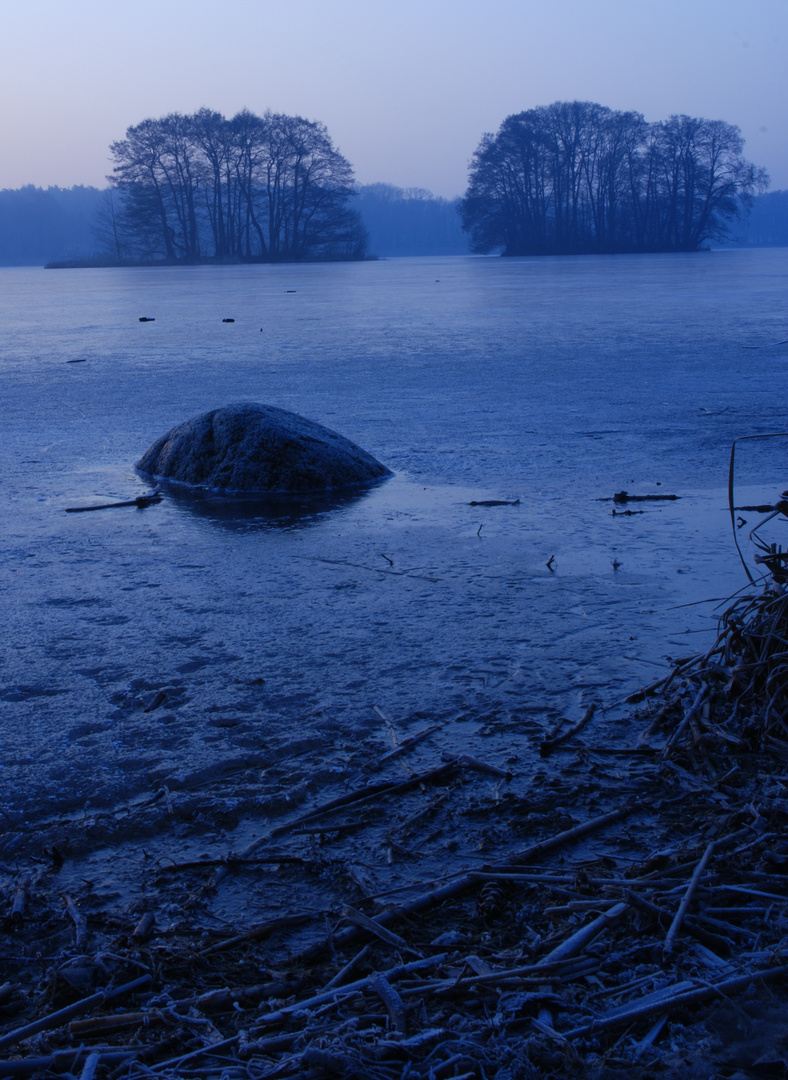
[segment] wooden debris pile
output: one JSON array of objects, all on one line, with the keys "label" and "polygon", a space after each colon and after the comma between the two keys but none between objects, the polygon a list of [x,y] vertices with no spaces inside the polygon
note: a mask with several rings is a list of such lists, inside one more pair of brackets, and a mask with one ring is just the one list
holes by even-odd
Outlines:
[{"label": "wooden debris pile", "polygon": [[[660,1065],[660,1075],[680,1075],[699,1054],[724,1053],[726,1036],[712,1024],[716,1008],[736,996],[735,1024],[746,1024],[748,1000],[768,991],[784,1000],[788,968],[782,946],[788,922],[788,846],[782,843],[788,810],[786,780],[772,759],[747,751],[723,759],[701,741],[702,763],[674,755],[676,740],[667,752],[633,747],[627,754],[562,744],[555,778],[541,773],[527,790],[479,798],[489,779],[476,762],[454,759],[395,783],[364,786],[290,820],[239,854],[194,862],[160,861],[148,870],[152,907],[141,913],[96,898],[92,880],[63,896],[53,865],[8,891],[1,947],[5,975],[0,990],[0,1077],[36,1076],[123,1077],[462,1077],[613,1076]],[[266,889],[284,883],[264,921],[224,925],[211,913],[224,888],[249,889],[263,875]],[[459,857],[445,859],[442,873],[419,876],[420,855],[445,831],[495,852],[468,865]],[[395,843],[399,883],[376,893],[365,837],[373,846]]]},{"label": "wooden debris pile", "polygon": [[[788,661],[788,587],[773,578],[761,594],[741,597],[722,615],[719,638],[708,653],[676,664],[671,674],[638,696],[647,703],[631,718],[629,746],[592,734],[593,708],[576,724],[529,737],[528,767],[523,772],[467,754],[436,761],[430,748],[440,725],[423,728],[325,797],[315,793],[298,809],[282,800],[276,825],[268,798],[251,842],[195,859],[178,857],[190,835],[221,844],[222,814],[233,791],[252,790],[257,771],[214,779],[198,806],[190,792],[165,791],[165,799],[124,809],[137,878],[102,891],[96,865],[109,869],[121,848],[87,816],[53,838],[29,836],[26,850],[0,865],[4,918],[0,940],[0,1076],[101,1078],[353,1078],[420,1080],[562,1077],[785,1076],[788,1066],[783,1036],[788,1003],[788,729],[785,725]],[[82,837],[104,836],[106,862],[97,864]],[[247,825],[255,799],[244,802]]]},{"label": "wooden debris pile", "polygon": [[788,760],[788,585],[773,578],[765,588],[737,598],[722,615],[720,632],[714,645],[706,654],[678,663],[670,675],[648,689],[660,689],[663,702],[651,721],[648,736],[660,730],[672,729],[664,749],[702,758],[705,752],[769,749]]}]

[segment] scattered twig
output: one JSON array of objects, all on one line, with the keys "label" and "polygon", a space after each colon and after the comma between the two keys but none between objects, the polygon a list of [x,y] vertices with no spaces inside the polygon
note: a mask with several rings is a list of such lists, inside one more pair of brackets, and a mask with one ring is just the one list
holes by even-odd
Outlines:
[{"label": "scattered twig", "polygon": [[617,504],[625,504],[629,502],[662,501],[676,501],[681,497],[674,494],[658,494],[636,495],[629,494],[627,491],[622,491],[615,494],[611,497],[601,499],[598,501],[612,501]]},{"label": "scattered twig", "polygon": [[[111,1049],[100,1051],[79,1048],[72,1050],[62,1050],[47,1056],[0,1061],[0,1074],[4,1077],[17,1077],[42,1075],[51,1070],[60,1073],[67,1073],[77,1067],[86,1055],[88,1060],[95,1055],[97,1065],[118,1066],[139,1056],[139,1049],[125,1049],[121,1050]],[[85,1076],[86,1063],[80,1080]]]},{"label": "scattered twig", "polygon": [[556,947],[543,959],[542,964],[549,964],[556,961],[566,959],[574,956],[603,932],[618,921],[627,909],[629,904],[622,902],[613,906],[610,910],[603,912]]},{"label": "scattered twig", "polygon": [[150,494],[139,496],[132,500],[90,506],[72,507],[66,508],[65,512],[72,513],[88,512],[112,508],[131,507],[144,508],[158,503],[162,501],[162,495],[156,492]]},{"label": "scattered twig", "polygon": [[23,922],[25,914],[27,895],[26,886],[22,885],[15,890],[10,915],[11,922],[18,925]]},{"label": "scattered twig", "polygon": [[440,725],[434,724],[404,739],[396,746],[381,757],[378,762],[379,767],[408,750],[427,737],[440,729]]},{"label": "scattered twig", "polygon": [[596,709],[596,703],[591,703],[586,710],[582,718],[575,724],[564,732],[548,738],[544,739],[540,745],[539,749],[542,756],[546,756],[560,745],[566,742],[583,729],[590,721],[593,717]]},{"label": "scattered twig", "polygon": [[421,959],[393,967],[383,972],[376,972],[360,980],[324,991],[309,998],[262,1015],[259,1019],[258,1032],[281,1022],[294,1013],[298,1013],[314,1008],[327,1002],[337,1003],[345,998],[356,995],[368,989],[374,989],[374,983],[382,976],[390,983],[407,973],[426,970],[440,965],[446,957],[444,953],[430,958]]},{"label": "scattered twig", "polygon": [[67,912],[74,925],[75,947],[78,951],[83,951],[85,946],[87,935],[87,921],[85,917],[72,900],[70,896],[64,895],[63,899],[66,907]]},{"label": "scattered twig", "polygon": [[356,926],[371,933],[380,940],[387,944],[406,951],[412,951],[405,940],[396,934],[377,923],[350,905],[345,905],[342,910],[342,916]]},{"label": "scattered twig", "polygon": [[672,923],[668,931],[663,948],[663,957],[668,957],[673,949],[675,940],[703,874],[714,850],[713,840],[707,847],[695,870]]},{"label": "scattered twig", "polygon": [[472,507],[481,506],[487,507],[504,506],[517,506],[521,504],[519,498],[512,501],[490,499],[492,500],[477,500],[471,501],[467,504]]},{"label": "scattered twig", "polygon": [[727,997],[745,990],[753,983],[769,981],[784,977],[788,974],[788,965],[765,969],[692,989],[683,989],[678,992],[674,989],[672,995],[662,995],[649,1002],[637,1003],[563,1033],[564,1039],[574,1039],[597,1033],[607,1028],[650,1016],[655,1013],[668,1012],[694,1005],[715,997]]},{"label": "scattered twig", "polygon": [[198,955],[203,957],[235,947],[236,945],[258,940],[277,930],[302,925],[318,918],[317,914],[301,913],[300,914],[288,915],[272,919],[246,932],[220,941],[201,950]]}]

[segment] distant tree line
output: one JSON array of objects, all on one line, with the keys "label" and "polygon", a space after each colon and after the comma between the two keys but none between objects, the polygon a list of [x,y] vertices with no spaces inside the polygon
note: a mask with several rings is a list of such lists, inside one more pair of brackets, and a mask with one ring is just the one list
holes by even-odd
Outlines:
[{"label": "distant tree line", "polygon": [[[116,188],[75,187],[68,189],[53,187],[42,189],[31,185],[20,189],[0,190],[0,265],[42,265],[53,262],[70,264],[111,265],[124,262],[145,261],[122,219],[122,197]],[[457,213],[458,201],[439,198],[421,189],[404,189],[385,184],[355,185],[349,207],[360,215],[363,229],[368,236],[367,250],[376,257],[468,254],[468,240]]]},{"label": "distant tree line", "polygon": [[369,251],[378,256],[452,255],[468,254],[468,236],[463,232],[458,210],[460,201],[436,197],[431,192],[417,188],[404,189],[388,184],[379,183],[357,187],[354,201],[369,236]]},{"label": "distant tree line", "polygon": [[477,253],[538,254],[577,252],[692,251],[704,245],[788,246],[788,190],[759,194],[769,178],[742,157],[743,141],[736,126],[678,115],[652,125],[636,112],[618,112],[584,101],[540,107],[508,117],[496,135],[485,135],[472,158],[468,190],[462,200],[440,199],[421,189],[402,189],[386,184],[354,185],[351,166],[333,146],[323,124],[267,112],[261,118],[245,110],[229,120],[205,108],[190,116],[174,114],[129,128],[125,139],[111,145],[115,166],[109,189],[28,187],[0,191],[0,265],[83,264],[99,265],[162,261],[331,259],[364,257],[366,249],[378,256],[462,254],[470,249]]},{"label": "distant tree line", "polygon": [[335,149],[324,125],[301,118],[268,112],[259,117],[245,109],[228,121],[220,113],[204,108],[192,115],[172,114],[159,119],[147,119],[127,130],[125,138],[110,145],[114,164],[111,180],[114,197],[108,201],[103,218],[103,240],[123,262],[131,259],[196,262],[202,259],[268,261],[360,258],[364,256],[366,237],[358,214],[350,205],[355,190],[351,164]]},{"label": "distant tree line", "polygon": [[741,219],[734,238],[736,244],[748,246],[788,246],[788,190],[780,190],[760,195],[754,199],[748,214]]},{"label": "distant tree line", "polygon": [[[118,200],[117,192],[89,187],[43,189],[29,186],[19,189],[0,190],[0,265],[43,265],[53,261],[107,266],[118,262],[109,207]],[[357,187],[352,204],[361,214],[363,225],[369,234],[368,251],[377,256],[457,255],[468,254],[468,234],[462,231],[455,202],[423,193],[412,199],[407,190],[378,184]],[[788,246],[788,191],[779,190],[754,197],[749,210],[741,206],[739,218],[731,223],[731,237],[721,243],[738,246]],[[381,196],[381,187],[388,193]]]},{"label": "distant tree line", "polygon": [[657,251],[695,251],[708,242],[723,241],[742,209],[749,209],[754,193],[766,187],[769,177],[742,157],[743,141],[738,128],[725,122],[675,116],[659,123],[647,123],[640,113],[615,111],[592,102],[557,102],[507,117],[496,134],[485,134],[472,158],[468,189],[461,204],[463,226],[470,235],[472,250],[481,254],[497,250],[507,255]]},{"label": "distant tree line", "polygon": [[103,202],[102,194],[97,188],[80,186],[69,188],[50,187],[46,189],[28,185],[21,188],[0,190],[0,265],[42,265],[54,258],[83,257],[95,251],[97,242],[92,230]]}]

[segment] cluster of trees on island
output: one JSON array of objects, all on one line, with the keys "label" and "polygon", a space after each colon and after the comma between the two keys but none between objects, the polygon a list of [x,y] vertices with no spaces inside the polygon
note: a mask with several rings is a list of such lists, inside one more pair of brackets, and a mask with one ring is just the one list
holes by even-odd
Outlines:
[{"label": "cluster of trees on island", "polygon": [[461,205],[463,226],[470,233],[472,250],[482,253],[499,250],[508,255],[586,253],[696,251],[706,242],[726,240],[730,226],[751,203],[754,194],[768,186],[767,174],[742,158],[743,140],[738,128],[725,122],[675,116],[659,123],[647,123],[640,113],[615,111],[590,102],[560,102],[509,116],[495,135],[485,134],[471,161],[469,186]]},{"label": "cluster of trees on island", "polygon": [[456,201],[436,198],[422,189],[405,190],[383,184],[356,186],[350,164],[335,148],[323,124],[269,112],[260,117],[245,110],[229,120],[206,108],[190,116],[174,114],[129,128],[125,139],[110,146],[114,161],[112,184],[101,217],[102,246],[120,261],[153,260],[196,262],[202,260],[281,261],[364,258],[371,230],[380,254],[467,253]]},{"label": "cluster of trees on island", "polygon": [[335,149],[323,124],[267,111],[262,117],[245,110],[228,121],[220,113],[204,108],[192,115],[171,114],[160,119],[148,119],[128,129],[125,139],[111,144],[114,167],[111,179],[116,198],[109,203],[104,232],[120,261],[129,258],[195,262],[204,258],[273,261],[364,257],[366,238],[358,213],[349,205],[355,189],[351,164]]},{"label": "cluster of trees on island", "polygon": [[468,190],[461,200],[440,199],[421,189],[404,190],[386,184],[356,185],[350,164],[334,146],[323,124],[281,114],[241,112],[229,120],[209,109],[141,121],[111,146],[114,167],[109,188],[38,189],[32,187],[0,192],[0,264],[10,265],[58,260],[96,264],[221,261],[283,261],[362,258],[367,256],[485,253],[512,255],[694,250],[712,244],[788,245],[788,192],[758,193],[767,185],[766,173],[744,160],[741,132],[729,123],[678,116],[651,125],[637,112],[618,112],[589,102],[560,102],[507,117],[496,134],[484,135],[471,161]]}]

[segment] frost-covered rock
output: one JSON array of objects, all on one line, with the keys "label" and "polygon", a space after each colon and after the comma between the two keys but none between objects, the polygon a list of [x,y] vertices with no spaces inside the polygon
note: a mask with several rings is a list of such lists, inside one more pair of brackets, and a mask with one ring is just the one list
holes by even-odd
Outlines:
[{"label": "frost-covered rock", "polygon": [[250,403],[239,403],[210,411],[177,426],[154,442],[135,466],[139,472],[158,479],[230,493],[328,491],[369,484],[391,474],[389,470],[368,453],[337,433],[294,413],[274,407]]}]

